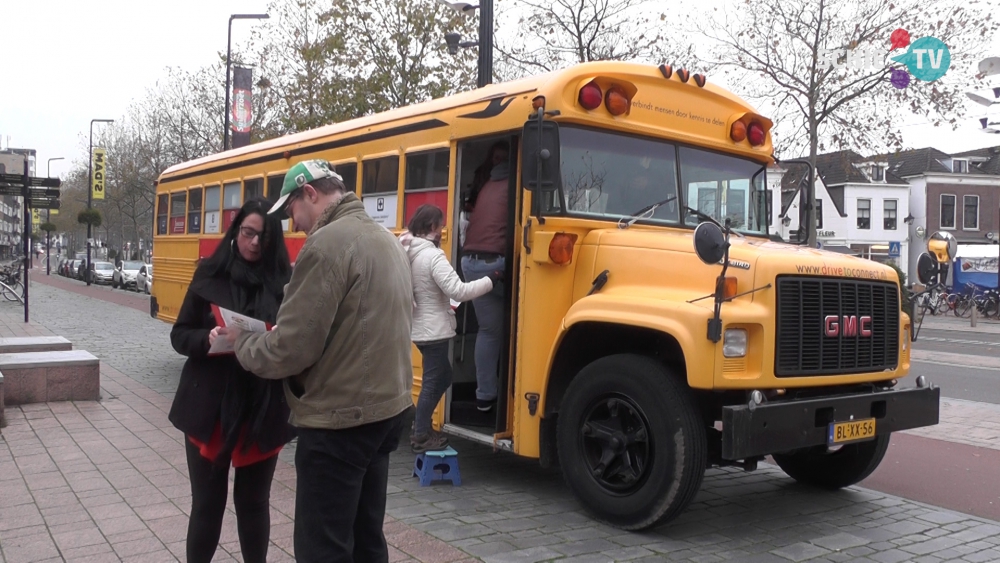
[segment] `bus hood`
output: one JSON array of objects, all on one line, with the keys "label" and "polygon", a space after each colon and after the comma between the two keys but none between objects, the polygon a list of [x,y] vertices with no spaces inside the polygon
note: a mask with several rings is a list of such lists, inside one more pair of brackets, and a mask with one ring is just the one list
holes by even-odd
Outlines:
[{"label": "bus hood", "polygon": [[[692,230],[658,230],[629,228],[625,229],[606,229],[591,231],[582,242],[581,254],[590,244],[597,247],[592,271],[585,274],[595,276],[608,269],[609,277],[606,291],[623,291],[637,297],[689,300],[714,292],[716,278],[722,272],[722,265],[709,265],[702,262],[694,252]],[[899,283],[894,270],[889,266],[872,261],[842,254],[772,241],[758,237],[732,235],[728,267],[725,275],[737,278],[739,295],[774,282],[778,275],[830,276]],[[754,294],[749,293],[738,299],[752,302]],[[707,299],[697,303],[710,308],[713,300]]]}]

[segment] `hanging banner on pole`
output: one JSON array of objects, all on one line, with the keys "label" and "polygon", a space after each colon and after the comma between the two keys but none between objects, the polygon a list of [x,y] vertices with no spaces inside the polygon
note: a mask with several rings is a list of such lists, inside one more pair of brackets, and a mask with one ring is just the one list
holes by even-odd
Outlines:
[{"label": "hanging banner on pole", "polygon": [[252,117],[252,69],[236,66],[233,72],[233,91],[231,112],[232,142],[232,148],[237,148],[249,145]]},{"label": "hanging banner on pole", "polygon": [[94,148],[92,157],[93,159],[92,182],[92,199],[97,200],[101,200],[105,199],[105,181],[107,162],[105,149],[101,148]]},{"label": "hanging banner on pole", "polygon": [[39,209],[35,209],[31,209],[32,215],[32,224],[34,228],[37,228],[41,222],[40,213]]}]

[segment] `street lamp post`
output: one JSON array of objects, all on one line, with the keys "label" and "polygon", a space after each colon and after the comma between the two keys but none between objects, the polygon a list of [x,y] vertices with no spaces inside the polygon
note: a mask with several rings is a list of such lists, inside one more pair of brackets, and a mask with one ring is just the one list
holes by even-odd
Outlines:
[{"label": "street lamp post", "polygon": [[447,33],[445,37],[450,55],[456,55],[460,48],[471,47],[478,47],[478,60],[477,89],[492,83],[493,71],[493,40],[494,36],[493,7],[493,0],[480,0],[479,6],[474,6],[461,2],[454,2],[450,0],[437,0],[442,4],[446,5],[464,15],[474,9],[478,9],[480,13],[479,26],[479,42],[462,42],[460,33]]},{"label": "street lamp post", "polygon": [[[92,209],[93,183],[93,125],[95,122],[108,123],[113,123],[114,119],[92,119],[90,123],[90,143],[88,155],[89,160],[88,171],[87,199],[88,203],[87,208],[89,212]],[[85,279],[87,286],[91,285],[90,267],[91,268],[92,227],[91,223],[88,219],[87,228],[87,258],[85,264]]]},{"label": "street lamp post", "polygon": [[[46,263],[47,261],[46,275],[50,275],[51,266],[50,247],[50,242],[51,232],[46,230]],[[63,160],[65,157],[55,157],[53,158],[49,158],[47,164],[47,173],[46,177],[51,177],[50,170],[52,160]],[[51,209],[46,209],[46,222],[49,223],[50,219]]]},{"label": "street lamp post", "polygon": [[269,14],[235,14],[230,16],[228,26],[226,68],[226,87],[225,98],[224,121],[224,142],[223,151],[228,150],[229,146],[230,121],[229,117],[231,109],[230,106],[230,77],[231,55],[231,35],[232,23],[234,19],[269,19]]}]

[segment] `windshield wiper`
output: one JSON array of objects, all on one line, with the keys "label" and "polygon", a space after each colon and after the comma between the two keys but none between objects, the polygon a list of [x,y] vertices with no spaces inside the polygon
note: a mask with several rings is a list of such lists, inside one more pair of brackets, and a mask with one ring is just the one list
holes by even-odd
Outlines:
[{"label": "windshield wiper", "polygon": [[[637,220],[650,213],[655,211],[658,207],[674,201],[678,198],[675,195],[668,198],[644,207],[641,209],[619,220],[618,225],[619,229],[625,229],[634,224]],[[625,222],[627,218],[629,220]]]},{"label": "windshield wiper", "polygon": [[[688,206],[683,207],[688,213],[689,215],[693,215],[699,218],[700,220],[710,222],[714,224],[724,231],[727,229],[714,218],[697,209],[692,208]],[[745,235],[733,229],[728,229],[741,238],[745,238]]]}]

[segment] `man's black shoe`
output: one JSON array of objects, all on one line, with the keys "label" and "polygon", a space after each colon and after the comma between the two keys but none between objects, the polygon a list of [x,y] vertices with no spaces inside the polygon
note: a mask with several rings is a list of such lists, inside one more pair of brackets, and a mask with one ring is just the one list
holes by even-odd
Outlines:
[{"label": "man's black shoe", "polygon": [[496,400],[487,400],[477,399],[477,409],[481,412],[487,412],[491,411],[493,407]]}]

